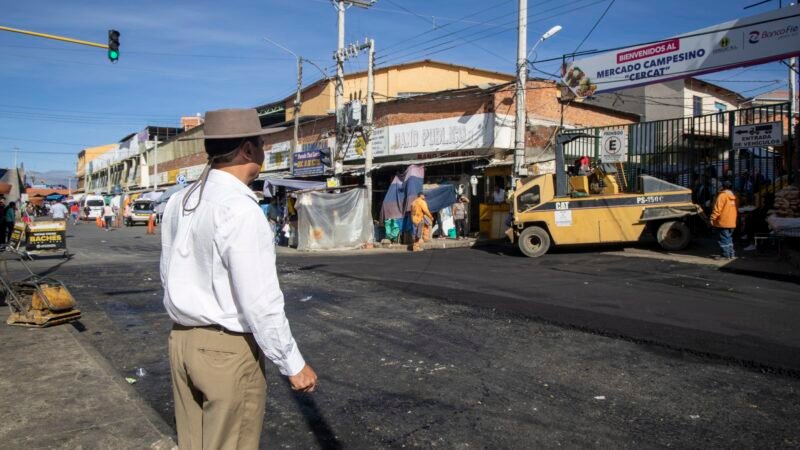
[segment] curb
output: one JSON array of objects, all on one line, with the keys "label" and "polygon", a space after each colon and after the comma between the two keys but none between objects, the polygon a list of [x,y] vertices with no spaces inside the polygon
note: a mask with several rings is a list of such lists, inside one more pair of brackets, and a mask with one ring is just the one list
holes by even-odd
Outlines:
[{"label": "curb", "polygon": [[175,435],[171,427],[159,416],[157,412],[144,401],[134,388],[124,382],[124,378],[110,363],[107,359],[103,356],[90,344],[83,341],[79,334],[80,332],[74,328],[68,330],[69,334],[82,350],[94,360],[118,388],[123,391],[132,402],[145,419],[162,437],[162,438],[150,444],[150,449],[155,450],[177,450],[178,447],[174,439]]}]

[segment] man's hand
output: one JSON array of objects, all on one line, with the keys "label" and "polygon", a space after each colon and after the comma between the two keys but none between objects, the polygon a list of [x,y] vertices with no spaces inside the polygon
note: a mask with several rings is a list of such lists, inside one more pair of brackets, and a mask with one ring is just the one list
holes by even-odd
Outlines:
[{"label": "man's hand", "polygon": [[312,392],[315,390],[317,382],[317,376],[314,370],[307,364],[298,374],[288,377],[293,390],[299,392]]}]

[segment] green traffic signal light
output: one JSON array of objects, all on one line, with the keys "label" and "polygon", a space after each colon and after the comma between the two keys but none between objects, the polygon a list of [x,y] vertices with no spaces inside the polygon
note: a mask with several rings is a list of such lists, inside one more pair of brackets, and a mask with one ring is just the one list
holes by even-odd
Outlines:
[{"label": "green traffic signal light", "polygon": [[117,62],[119,55],[119,41],[120,33],[116,30],[108,30],[108,56],[109,60],[113,63]]}]

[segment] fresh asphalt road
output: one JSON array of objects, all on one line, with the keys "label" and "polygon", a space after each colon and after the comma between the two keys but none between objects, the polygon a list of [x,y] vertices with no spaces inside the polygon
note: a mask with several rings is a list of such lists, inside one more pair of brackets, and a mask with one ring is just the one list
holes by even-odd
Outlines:
[{"label": "fresh asphalt road", "polygon": [[[800,382],[798,375],[797,285],[719,272],[713,268],[652,259],[628,258],[583,251],[554,254],[532,261],[500,247],[424,252],[364,252],[347,255],[280,253],[278,260],[287,313],[302,351],[320,375],[320,390],[312,395],[293,395],[274,367],[268,367],[269,392],[262,446],[272,448],[539,448],[543,447],[684,448],[791,448],[800,446]],[[133,376],[138,367],[148,371],[133,387],[171,424],[172,405],[166,349],[170,320],[163,311],[158,276],[158,239],[141,228],[102,232],[88,223],[69,228],[69,246],[75,257],[61,265],[57,260],[35,262],[35,269],[50,272],[67,282],[85,314],[74,332],[98,349],[123,376]]]},{"label": "fresh asphalt road", "polygon": [[514,247],[498,244],[472,249],[457,249],[409,254],[378,255],[351,257],[312,255],[304,267],[342,277],[357,279],[397,288],[408,293],[520,315],[601,334],[663,345],[675,349],[706,354],[751,365],[800,373],[800,298],[797,285],[728,273],[711,266],[684,264],[666,260],[621,257],[584,249],[552,254],[536,259],[524,257]]}]

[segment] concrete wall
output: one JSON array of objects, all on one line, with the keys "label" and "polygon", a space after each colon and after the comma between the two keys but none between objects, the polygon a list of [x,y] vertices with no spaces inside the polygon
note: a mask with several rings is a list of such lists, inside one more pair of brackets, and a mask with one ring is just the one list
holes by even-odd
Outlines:
[{"label": "concrete wall", "polygon": [[642,121],[652,121],[684,117],[684,104],[683,79],[668,82],[649,85],[607,93],[599,94],[592,98],[584,100],[585,103],[640,115]]},{"label": "concrete wall", "polygon": [[684,94],[684,108],[687,117],[693,115],[693,99],[695,95],[702,98],[703,114],[709,114],[716,113],[715,103],[723,103],[728,111],[736,109],[740,106],[736,95],[732,94],[728,91],[709,84],[704,83],[698,80],[691,79],[687,79]]},{"label": "concrete wall", "polygon": [[[430,61],[419,62],[375,70],[375,102],[379,103],[395,99],[405,93],[429,93],[456,89],[490,83],[501,84],[514,80],[514,75],[502,74]],[[313,87],[303,94],[302,116],[313,115],[325,115],[335,108],[335,89],[333,80]],[[344,100],[360,99],[366,102],[367,88],[367,73],[363,72],[344,76]],[[294,119],[293,98],[286,101],[286,120]]]}]

